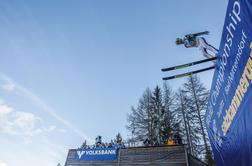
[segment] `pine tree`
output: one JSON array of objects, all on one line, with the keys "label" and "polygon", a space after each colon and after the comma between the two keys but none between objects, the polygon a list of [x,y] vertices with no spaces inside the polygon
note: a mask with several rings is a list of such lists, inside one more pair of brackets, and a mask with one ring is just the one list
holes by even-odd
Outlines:
[{"label": "pine tree", "polygon": [[116,133],[115,143],[118,144],[122,144],[123,142],[123,141],[122,137],[120,133],[118,133],[117,135]]},{"label": "pine tree", "polygon": [[153,124],[151,108],[152,93],[150,89],[148,88],[147,88],[140,99],[139,100],[137,107],[138,108],[131,107],[131,114],[129,114],[127,119],[128,123],[127,128],[130,132],[131,131],[132,136],[131,140],[134,142],[140,142],[142,143],[147,140],[149,141],[153,141],[154,134],[153,131]]},{"label": "pine tree", "polygon": [[128,115],[128,124],[127,128],[132,134],[131,143],[134,139],[137,142],[143,142],[147,145],[158,145],[165,144],[170,134],[175,132],[179,130],[179,122],[174,119],[174,106],[173,102],[174,98],[172,90],[165,84],[163,92],[159,86],[156,86],[152,93],[148,87],[140,99],[137,108],[133,107],[131,109],[131,114]]},{"label": "pine tree", "polygon": [[151,132],[154,133],[153,137],[151,141],[151,144],[158,145],[160,145],[162,140],[161,135],[162,127],[163,127],[162,125],[164,121],[164,108],[162,104],[162,95],[161,88],[158,86],[157,85],[153,92],[153,94],[151,100],[151,119],[153,123],[152,130]]},{"label": "pine tree", "polygon": [[[204,125],[204,118],[209,92],[204,85],[200,82],[199,78],[195,75],[194,76],[190,76],[187,81],[183,86],[183,90],[186,96],[187,104],[187,106],[186,106],[189,110],[187,114],[189,122],[189,127],[188,125],[190,140],[191,138],[191,146],[194,155],[200,154],[201,153],[202,155],[202,149],[205,153],[209,151],[207,137]],[[201,144],[199,143],[203,141],[203,147],[199,145]]]},{"label": "pine tree", "polygon": [[175,102],[174,98],[174,94],[171,88],[165,83],[163,86],[163,101],[164,113],[161,128],[161,133],[162,141],[160,141],[164,144],[166,144],[168,137],[172,134],[170,133],[175,132],[173,131],[179,132],[180,128],[179,125],[180,121],[177,121],[179,120],[175,118],[176,113],[175,110],[175,106],[174,102]]},{"label": "pine tree", "polygon": [[187,101],[186,97],[184,93],[180,88],[176,94],[176,98],[175,105],[176,103],[175,120],[176,118],[179,123],[179,126],[181,130],[179,130],[180,135],[182,136],[184,141],[187,145],[187,149],[188,153],[192,154],[192,143],[190,133],[191,129],[190,131],[189,126],[190,128],[189,121],[187,113],[188,115],[188,110],[186,106],[187,105]]},{"label": "pine tree", "polygon": [[87,141],[85,139],[81,147],[82,148],[87,148]]}]

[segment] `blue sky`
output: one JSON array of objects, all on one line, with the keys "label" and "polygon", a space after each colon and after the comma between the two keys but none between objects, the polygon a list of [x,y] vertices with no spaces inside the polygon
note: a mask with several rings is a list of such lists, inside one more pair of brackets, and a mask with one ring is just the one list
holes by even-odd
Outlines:
[{"label": "blue sky", "polygon": [[[175,39],[188,33],[209,30],[212,34],[206,37],[207,41],[218,48],[219,45],[228,1],[186,0],[84,0],[45,0],[41,1],[27,0],[1,0],[0,5],[0,147],[0,165],[17,166],[21,165],[32,166],[54,166],[60,161],[63,165],[69,148],[77,148],[86,139],[92,141],[99,133],[107,141],[115,137],[117,132],[121,132],[124,138],[127,138],[127,132],[125,128],[127,115],[130,111],[130,106],[136,104],[146,87],[152,88],[157,85],[163,85],[162,77],[167,75],[160,72],[160,68],[202,59],[204,58],[197,49],[189,49],[175,45]],[[198,75],[206,86],[210,87],[213,71]],[[168,82],[172,88],[177,89],[186,79],[182,78]]]}]

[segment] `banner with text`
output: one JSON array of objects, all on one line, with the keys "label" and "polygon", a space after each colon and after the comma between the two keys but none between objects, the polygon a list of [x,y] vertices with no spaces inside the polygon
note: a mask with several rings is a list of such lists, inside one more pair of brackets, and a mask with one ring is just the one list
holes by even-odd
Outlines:
[{"label": "banner with text", "polygon": [[117,158],[117,149],[115,148],[97,148],[83,149],[81,148],[76,150],[76,160],[107,160],[116,160]]},{"label": "banner with text", "polygon": [[217,165],[224,166],[245,166],[252,165],[252,86],[252,24],[252,0],[229,0],[219,51],[217,62],[208,103],[208,108],[205,119],[207,129],[210,140]]}]

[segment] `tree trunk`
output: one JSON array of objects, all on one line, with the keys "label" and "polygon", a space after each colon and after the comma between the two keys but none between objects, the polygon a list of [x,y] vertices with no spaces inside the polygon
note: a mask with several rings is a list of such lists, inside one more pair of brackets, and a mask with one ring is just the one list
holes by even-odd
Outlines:
[{"label": "tree trunk", "polygon": [[196,106],[198,117],[200,122],[200,126],[202,133],[204,144],[206,153],[207,151],[208,153],[208,148],[207,144],[205,130],[204,132],[203,122],[201,118],[200,110],[197,98],[194,84],[193,79],[191,76],[190,78],[192,85],[193,94]]}]

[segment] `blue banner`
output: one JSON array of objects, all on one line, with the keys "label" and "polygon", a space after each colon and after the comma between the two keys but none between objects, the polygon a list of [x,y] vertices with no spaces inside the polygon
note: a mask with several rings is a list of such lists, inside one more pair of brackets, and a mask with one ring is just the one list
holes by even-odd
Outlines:
[{"label": "blue banner", "polygon": [[219,49],[218,58],[214,75],[208,104],[208,108],[205,119],[207,129],[214,155],[215,160],[219,166],[247,166],[252,165],[252,84],[252,21],[252,0],[229,0],[221,41]]},{"label": "blue banner", "polygon": [[115,148],[93,148],[83,149],[81,148],[76,150],[76,160],[107,160],[116,160],[117,158],[117,149]]}]

